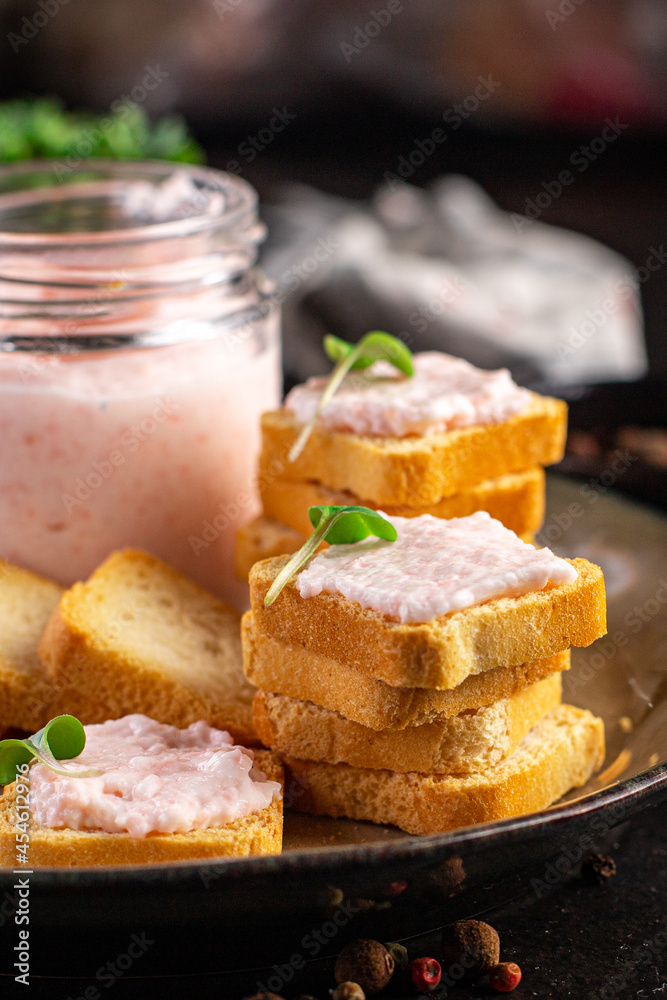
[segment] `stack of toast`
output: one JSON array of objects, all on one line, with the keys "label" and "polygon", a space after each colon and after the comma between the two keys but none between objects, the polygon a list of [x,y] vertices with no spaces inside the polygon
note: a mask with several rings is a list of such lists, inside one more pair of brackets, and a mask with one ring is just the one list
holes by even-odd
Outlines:
[{"label": "stack of toast", "polygon": [[503,596],[425,620],[406,623],[325,586],[320,593],[302,595],[297,577],[268,608],[264,599],[284,564],[310,533],[308,506],[355,504],[381,510],[393,523],[476,517],[482,509],[527,542],[540,527],[544,510],[544,467],[562,457],[566,430],[566,405],[531,393],[526,404],[505,420],[395,438],[333,429],[320,419],[298,458],[288,458],[302,428],[289,407],[264,415],[259,480],[265,515],[239,533],[238,571],[249,569],[251,608],[242,621],[245,676],[259,688],[253,703],[255,729],[262,741],[284,759],[301,788],[294,807],[307,812],[394,824],[413,834],[426,834],[542,809],[587,780],[604,759],[603,723],[590,713],[561,703],[561,674],[570,664],[570,647],[588,645],[605,632],[604,582],[598,566],[575,559],[576,579],[516,596]]},{"label": "stack of toast", "polygon": [[561,704],[561,672],[569,666],[570,646],[586,646],[605,632],[605,597],[601,570],[584,560],[575,560],[576,581],[515,597],[504,597],[420,624],[401,624],[332,592],[304,599],[292,582],[271,607],[264,607],[264,597],[287,558],[275,557],[255,565],[250,576],[252,609],[243,618],[245,675],[260,688],[254,699],[255,727],[263,743],[279,753],[302,787],[294,801],[296,810],[393,824],[415,835],[441,832],[460,826],[512,816],[545,808],[572,788],[584,784],[604,758],[603,724],[589,712]]},{"label": "stack of toast", "polygon": [[264,512],[237,532],[235,572],[246,579],[254,562],[300,549],[311,530],[307,508],[319,505],[362,505],[394,516],[415,517],[428,513],[441,518],[462,517],[483,509],[527,541],[531,541],[543,522],[545,499],[544,467],[561,460],[564,452],[567,417],[565,402],[533,394],[530,406],[499,424],[468,426],[440,434],[399,438],[373,437],[333,431],[316,426],[302,454],[293,462],[287,458],[301,428],[288,408],[262,415],[262,446],[258,474],[258,485]]}]

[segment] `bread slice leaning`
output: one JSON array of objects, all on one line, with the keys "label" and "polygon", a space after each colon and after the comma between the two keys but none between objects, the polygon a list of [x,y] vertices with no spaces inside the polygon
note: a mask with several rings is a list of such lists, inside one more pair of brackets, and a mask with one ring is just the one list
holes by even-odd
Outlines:
[{"label": "bread slice leaning", "polygon": [[402,729],[442,720],[468,710],[478,709],[515,694],[527,686],[570,667],[570,650],[541,660],[508,667],[499,667],[469,677],[454,689],[440,690],[392,686],[325,654],[313,652],[298,644],[287,644],[257,630],[252,612],[247,612],[242,618],[242,635],[245,673],[252,683],[263,690],[313,702],[373,730]]},{"label": "bread slice leaning", "polygon": [[306,649],[332,657],[395,686],[453,689],[467,677],[500,666],[508,666],[548,657],[574,646],[587,646],[606,632],[605,586],[601,569],[583,559],[570,560],[578,575],[572,583],[552,586],[517,597],[504,597],[442,616],[426,623],[401,624],[338,594],[323,592],[312,598],[302,599],[294,582],[286,586],[271,607],[264,607],[264,598],[273,581],[287,561],[287,557],[278,557],[255,564],[249,576],[251,604],[257,629],[286,643],[302,644]]},{"label": "bread slice leaning", "polygon": [[[541,526],[544,517],[545,477],[543,468],[531,468],[526,470],[487,480],[465,491],[426,506],[384,505],[383,512],[390,516],[414,517],[426,514],[443,518],[464,517],[482,509],[519,535],[535,534]],[[313,531],[307,512],[311,505],[360,505],[372,508],[376,506],[372,500],[362,499],[348,491],[331,489],[317,482],[297,482],[286,479],[259,477],[259,483],[264,516],[308,536]],[[264,558],[282,552],[275,551],[258,558]]]},{"label": "bread slice leaning", "polygon": [[240,745],[257,742],[252,723],[253,688],[243,677],[239,617],[238,613],[154,557],[138,551],[126,550],[112,554],[85,583],[79,583],[63,594],[48,623],[38,649],[53,681],[73,686],[85,694],[99,699],[109,709],[108,719],[140,711],[161,722],[184,728],[201,718],[214,727],[227,730]]},{"label": "bread slice leaning", "polygon": [[33,733],[41,729],[52,716],[66,713],[76,715],[84,724],[99,721],[106,717],[103,706],[94,698],[90,698],[68,687],[58,690],[49,679],[47,672],[37,653],[38,644],[45,627],[63,592],[63,588],[48,579],[4,561],[0,561],[0,729],[13,728]]},{"label": "bread slice leaning", "polygon": [[307,536],[294,529],[265,516],[259,516],[241,527],[236,533],[234,562],[235,574],[239,579],[247,580],[252,566],[257,562],[275,556],[295,553],[304,543]]},{"label": "bread slice leaning", "polygon": [[500,424],[469,427],[429,436],[398,438],[366,437],[348,433],[331,432],[315,427],[301,455],[292,463],[286,458],[301,429],[291,413],[284,408],[262,416],[262,450],[260,458],[260,479],[282,478],[301,482],[310,480],[324,484],[334,490],[347,490],[376,504],[402,504],[414,507],[430,505],[504,474],[552,464],[563,458],[568,408],[563,401],[534,394],[527,408]]},{"label": "bread slice leaning", "polygon": [[62,593],[62,587],[44,578],[3,561],[0,564],[0,725],[32,731],[40,728],[45,709],[54,697],[54,692],[37,654],[37,645],[44,628]]},{"label": "bread slice leaning", "polygon": [[466,712],[443,720],[401,730],[389,729],[378,732],[346,719],[341,715],[309,702],[260,691],[255,696],[253,707],[255,727],[262,742],[281,755],[334,764],[343,763],[364,768],[441,773],[463,774],[483,771],[513,753],[526,735],[541,718],[561,703],[561,679],[558,673],[508,698],[481,709]]},{"label": "bread slice leaning", "polygon": [[[150,864],[160,862],[280,853],[282,845],[283,808],[281,797],[259,813],[240,818],[224,826],[192,831],[184,834],[153,834],[143,838],[134,838],[128,833],[110,833],[99,830],[75,830],[44,828],[31,822],[28,858],[30,867],[87,867]],[[16,868],[16,783],[6,788],[0,800],[0,867]],[[283,768],[275,756],[266,751],[256,751],[254,764],[270,779],[284,784]]]},{"label": "bread slice leaning", "polygon": [[290,787],[299,789],[293,795],[293,808],[302,812],[371,821],[380,824],[392,824],[412,834],[435,834],[461,827],[527,814],[546,808],[571,789],[583,786],[604,760],[604,729],[602,721],[587,711],[564,705],[552,712],[534,727],[511,756],[481,773],[460,776],[396,772],[306,761],[285,756]]}]

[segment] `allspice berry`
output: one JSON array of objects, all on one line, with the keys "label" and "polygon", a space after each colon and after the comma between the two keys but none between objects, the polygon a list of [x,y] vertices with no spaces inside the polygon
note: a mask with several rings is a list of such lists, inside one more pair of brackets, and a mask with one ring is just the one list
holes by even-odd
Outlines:
[{"label": "allspice berry", "polygon": [[488,924],[477,920],[461,920],[444,928],[442,943],[443,958],[445,966],[459,965],[472,977],[482,974],[500,962],[500,943],[498,934],[495,929]]},{"label": "allspice berry", "polygon": [[395,966],[394,959],[380,942],[370,939],[357,939],[343,948],[336,961],[334,972],[336,983],[351,981],[360,985],[365,994],[371,995],[379,992],[390,982]]}]

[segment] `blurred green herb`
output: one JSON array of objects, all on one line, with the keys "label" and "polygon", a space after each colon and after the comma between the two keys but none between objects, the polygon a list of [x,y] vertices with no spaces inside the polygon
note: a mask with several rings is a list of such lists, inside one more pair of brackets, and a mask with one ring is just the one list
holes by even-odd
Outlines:
[{"label": "blurred green herb", "polygon": [[297,553],[293,555],[277,576],[265,597],[264,604],[268,607],[274,602],[284,588],[307,562],[324,540],[332,545],[355,543],[371,536],[394,542],[398,536],[395,527],[376,511],[362,506],[333,506],[323,505],[310,507],[308,512],[315,531]]},{"label": "blurred green herb", "polygon": [[103,115],[67,111],[56,98],[34,98],[0,103],[0,161],[14,161],[36,158],[53,158],[70,157],[75,160],[97,157],[119,159],[157,159],[188,163],[202,163],[205,158],[203,150],[188,133],[186,124],[180,117],[170,116],[151,123],[143,107],[128,101],[116,101],[109,112]]},{"label": "blurred green herb", "polygon": [[59,760],[69,760],[79,756],[85,747],[86,739],[84,728],[79,720],[69,715],[61,715],[53,719],[39,732],[24,739],[6,739],[0,742],[0,785],[9,785],[15,780],[17,768],[23,764],[29,764],[34,758],[59,774],[71,777],[85,777],[98,775],[103,772],[95,769],[79,770],[59,766]]},{"label": "blurred green herb", "polygon": [[356,346],[332,335],[324,336],[324,348],[328,356],[336,365],[319,400],[312,418],[304,427],[288,454],[288,461],[292,462],[296,460],[303,450],[321,412],[333,396],[350,370],[363,370],[380,360],[387,361],[409,378],[414,372],[411,353],[402,341],[383,331],[373,331],[363,336]]}]

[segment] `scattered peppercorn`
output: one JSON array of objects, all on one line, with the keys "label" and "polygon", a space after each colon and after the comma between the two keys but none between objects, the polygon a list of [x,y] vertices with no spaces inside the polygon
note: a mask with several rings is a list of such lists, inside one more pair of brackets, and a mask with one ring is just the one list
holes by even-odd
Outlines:
[{"label": "scattered peppercorn", "polygon": [[395,968],[402,970],[408,969],[408,953],[406,948],[399,943],[393,942],[385,943],[385,947],[394,960]]},{"label": "scattered peppercorn", "polygon": [[365,993],[370,995],[380,992],[391,979],[395,966],[394,958],[380,942],[370,939],[357,939],[344,947],[335,963],[334,974],[337,983],[349,982],[358,983]]},{"label": "scattered peppercorn", "polygon": [[414,959],[409,966],[410,975],[414,986],[421,993],[429,993],[436,989],[440,983],[442,972],[440,964],[437,960],[429,957]]},{"label": "scattered peppercorn", "polygon": [[496,930],[488,924],[477,920],[461,920],[444,928],[442,942],[443,956],[446,964],[450,966],[458,964],[472,977],[482,974],[499,963],[500,953],[500,941]]},{"label": "scattered peppercorn", "polygon": [[350,981],[346,981],[339,984],[336,989],[329,991],[333,1000],[365,1000],[365,993],[359,984]]},{"label": "scattered peppercorn", "polygon": [[496,990],[500,992],[509,992],[515,989],[520,982],[522,977],[521,969],[516,963],[510,962],[506,962],[495,965],[489,972],[489,984]]},{"label": "scattered peppercorn", "polygon": [[433,895],[439,898],[448,899],[462,892],[466,879],[466,875],[461,858],[454,857],[434,868],[429,873],[428,878],[429,886]]},{"label": "scattered peppercorn", "polygon": [[586,858],[582,864],[582,875],[586,881],[595,884],[602,884],[609,878],[616,874],[616,866],[615,862],[611,857],[600,854],[593,853]]}]

